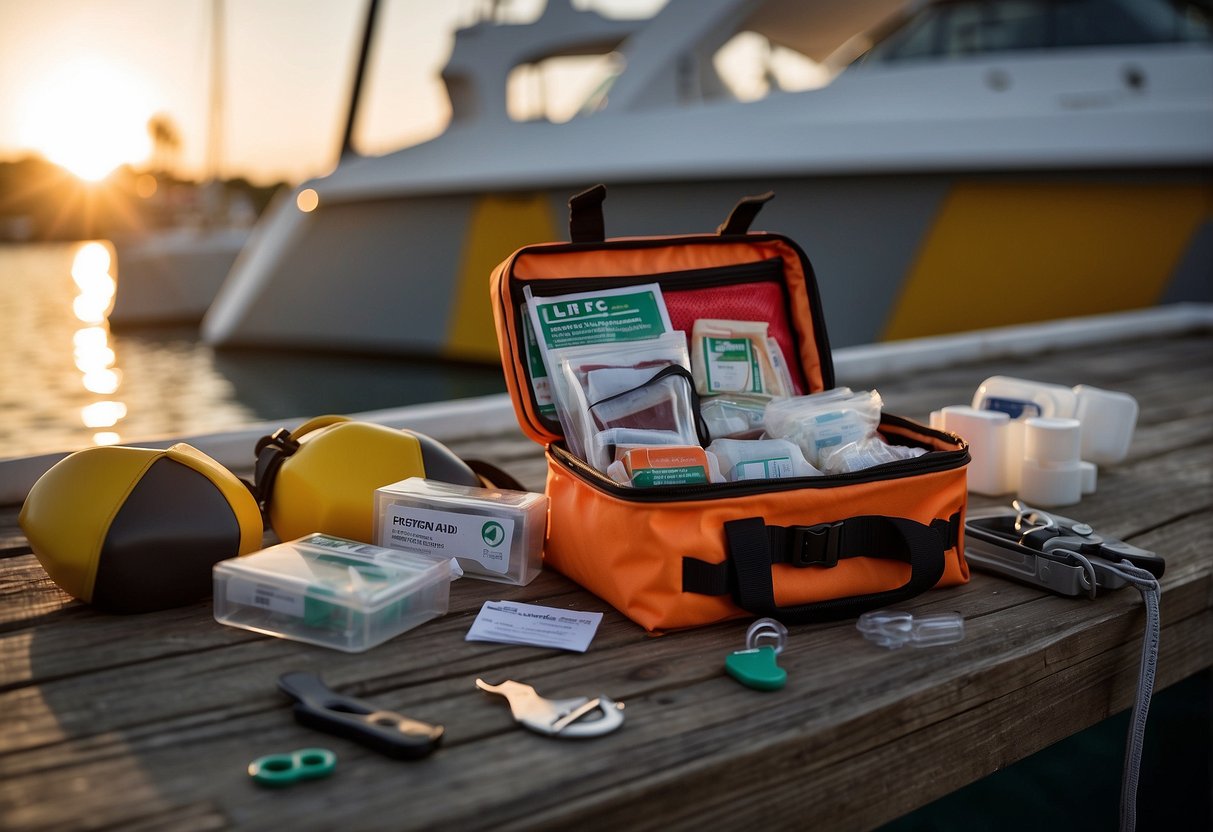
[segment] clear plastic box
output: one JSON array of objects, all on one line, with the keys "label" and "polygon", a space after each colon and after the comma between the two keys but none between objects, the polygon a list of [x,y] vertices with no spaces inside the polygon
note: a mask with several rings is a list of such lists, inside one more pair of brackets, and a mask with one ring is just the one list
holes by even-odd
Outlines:
[{"label": "clear plastic box", "polygon": [[377,489],[375,496],[375,543],[395,549],[456,558],[467,577],[518,585],[528,584],[542,570],[542,553],[547,521],[548,499],[546,495],[530,492],[469,487],[416,478],[411,478]]},{"label": "clear plastic box", "polygon": [[218,623],[350,652],[362,652],[448,611],[450,582],[462,574],[457,563],[450,559],[409,553],[322,534],[313,534],[237,558],[221,561],[214,566],[214,615]]}]

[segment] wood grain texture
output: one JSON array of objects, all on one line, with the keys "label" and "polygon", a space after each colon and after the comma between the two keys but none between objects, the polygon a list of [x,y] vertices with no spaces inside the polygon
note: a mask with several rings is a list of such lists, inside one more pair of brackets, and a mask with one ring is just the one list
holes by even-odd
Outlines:
[{"label": "wood grain texture", "polygon": [[[967,619],[965,640],[940,649],[887,651],[863,641],[851,622],[795,627],[779,663],[789,671],[789,687],[768,695],[742,688],[722,673],[723,657],[744,639],[745,621],[652,637],[558,574],[546,572],[526,588],[462,580],[453,585],[451,613],[362,655],[351,655],[217,626],[206,603],[137,617],[104,616],[67,597],[50,582],[21,537],[14,509],[0,517],[0,829],[495,829],[870,828],[997,770],[1128,706],[1134,687],[1144,612],[1138,594],[1128,589],[1093,600],[1061,598],[979,573],[965,586],[930,592],[903,606],[918,611],[958,611]],[[918,418],[945,404],[965,402],[981,379],[998,373],[1129,391],[1143,409],[1129,459],[1100,472],[1099,491],[1071,514],[1166,557],[1159,687],[1213,664],[1213,337],[1201,335],[1064,352],[1016,363],[963,365],[878,384],[890,411]],[[296,669],[318,671],[334,688],[448,729],[442,749],[423,762],[393,762],[346,741],[298,727],[275,683],[279,674]],[[475,690],[476,677],[523,680],[551,698],[602,692],[627,703],[625,728],[613,735],[580,743],[548,739],[516,728],[503,701]],[[585,655],[462,640],[483,600],[502,598],[605,613],[601,629]],[[244,774],[249,761],[263,754],[317,745],[333,748],[340,758],[334,777],[279,792],[259,789]],[[545,468],[541,450],[508,425],[503,432],[453,444],[457,453],[488,459],[541,489]],[[1004,500],[974,497],[971,506],[1000,504]]]}]

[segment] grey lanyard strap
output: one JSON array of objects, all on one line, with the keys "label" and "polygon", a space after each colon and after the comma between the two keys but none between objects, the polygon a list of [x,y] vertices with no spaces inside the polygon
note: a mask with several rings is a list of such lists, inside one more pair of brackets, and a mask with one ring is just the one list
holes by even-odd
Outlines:
[{"label": "grey lanyard strap", "polygon": [[1137,688],[1129,726],[1122,780],[1120,811],[1120,829],[1124,832],[1133,832],[1136,825],[1136,804],[1145,727],[1156,674],[1160,631],[1159,599],[1160,587],[1158,580],[1150,573],[1126,561],[1115,564],[1101,564],[1102,569],[1115,574],[1134,586],[1141,592],[1146,612],[1145,630],[1142,645]]}]

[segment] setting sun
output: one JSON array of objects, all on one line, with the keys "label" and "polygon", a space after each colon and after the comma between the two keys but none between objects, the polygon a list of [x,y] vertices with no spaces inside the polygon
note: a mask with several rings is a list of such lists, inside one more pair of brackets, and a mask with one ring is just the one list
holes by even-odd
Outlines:
[{"label": "setting sun", "polygon": [[27,131],[26,141],[50,160],[88,181],[100,181],[121,165],[142,161],[150,153],[150,140],[146,127],[151,111],[139,82],[112,65],[101,61],[80,57],[62,66],[59,71],[28,90],[21,122]]}]

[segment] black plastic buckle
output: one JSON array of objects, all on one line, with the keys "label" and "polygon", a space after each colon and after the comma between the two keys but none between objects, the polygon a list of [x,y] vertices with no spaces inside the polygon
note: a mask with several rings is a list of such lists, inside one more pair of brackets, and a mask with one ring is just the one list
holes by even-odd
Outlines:
[{"label": "black plastic buckle", "polygon": [[807,527],[799,526],[791,528],[790,563],[796,567],[819,566],[828,568],[837,565],[840,550],[843,522],[839,521],[832,523],[825,523]]}]

